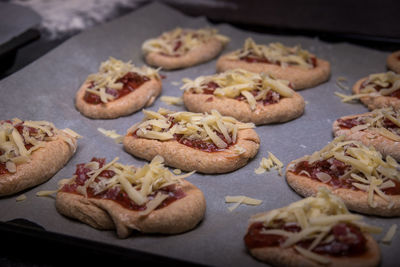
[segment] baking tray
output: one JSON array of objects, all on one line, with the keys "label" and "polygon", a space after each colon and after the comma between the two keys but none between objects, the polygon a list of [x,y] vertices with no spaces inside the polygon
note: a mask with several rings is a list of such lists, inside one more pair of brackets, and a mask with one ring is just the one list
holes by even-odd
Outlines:
[{"label": "baking tray", "polygon": [[[243,240],[249,217],[253,214],[284,206],[302,198],[289,188],[284,179],[275,170],[258,176],[254,172],[269,150],[286,164],[293,160],[318,150],[332,140],[331,126],[333,121],[340,116],[364,112],[366,108],[360,104],[344,104],[334,95],[334,91],[350,92],[338,88],[335,83],[337,77],[346,77],[349,85],[370,73],[386,71],[385,64],[387,53],[344,43],[329,44],[314,38],[276,36],[247,32],[222,24],[216,26],[222,34],[228,35],[232,40],[223,53],[239,48],[249,35],[257,42],[269,43],[278,41],[290,45],[299,44],[332,64],[332,75],[329,81],[317,87],[300,91],[307,103],[304,115],[298,119],[286,123],[261,126],[256,128],[261,140],[260,152],[248,165],[232,173],[216,175],[195,174],[187,178],[204,192],[208,204],[204,220],[193,231],[173,236],[135,234],[126,239],[118,239],[114,231],[99,231],[79,222],[63,217],[56,212],[53,198],[41,198],[34,196],[37,191],[56,189],[58,181],[72,175],[76,164],[90,160],[93,156],[104,157],[110,160],[117,156],[122,163],[142,166],[146,161],[135,158],[123,151],[122,146],[98,132],[97,128],[113,129],[123,135],[131,125],[143,118],[142,112],[112,120],[91,120],[81,115],[74,107],[74,96],[80,85],[90,73],[96,72],[100,63],[110,56],[125,60],[131,59],[137,65],[144,64],[141,52],[142,41],[178,26],[191,27],[209,26],[205,18],[190,18],[159,3],[153,3],[113,22],[96,27],[70,39],[35,62],[0,82],[0,113],[2,119],[17,117],[24,119],[53,121],[58,128],[71,128],[82,135],[76,155],[48,182],[24,192],[28,199],[22,202],[15,201],[17,195],[0,199],[0,220],[5,221],[21,218],[37,223],[49,232],[83,239],[134,252],[149,253],[190,262],[218,266],[264,266],[261,262],[254,260],[246,251]],[[162,72],[166,77],[163,81],[163,95],[179,96],[183,93],[175,83],[186,77],[193,78],[214,73],[216,60],[184,70]],[[224,201],[225,195],[243,195],[264,200],[260,206],[240,206],[231,213]],[[400,242],[400,238],[396,235],[391,245],[380,245],[383,255],[382,266],[395,265]],[[366,215],[366,222],[388,229],[393,223],[400,223],[398,218],[382,218]],[[149,109],[156,110],[160,107],[183,111],[183,107],[169,106],[158,99]],[[382,234],[376,236],[378,241]]]}]

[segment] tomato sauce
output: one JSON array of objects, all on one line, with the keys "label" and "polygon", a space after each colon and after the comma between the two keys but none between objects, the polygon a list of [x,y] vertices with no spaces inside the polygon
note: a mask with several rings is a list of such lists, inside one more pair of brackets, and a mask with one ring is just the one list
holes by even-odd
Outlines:
[{"label": "tomato sauce", "polygon": [[[105,199],[112,200],[119,204],[125,208],[136,211],[142,211],[146,209],[146,205],[138,205],[128,197],[127,193],[119,187],[114,187],[96,195],[91,187],[87,188],[87,194],[89,198]],[[77,164],[75,173],[76,177],[73,184],[67,184],[62,187],[60,191],[63,192],[79,194],[77,191],[78,186],[83,186],[88,179],[90,178],[88,174],[91,170],[91,169],[85,167],[85,164]],[[157,193],[169,194],[168,198],[163,201],[157,208],[158,209],[165,207],[169,205],[175,201],[182,198],[186,196],[185,192],[182,189],[178,188],[174,185],[170,185],[160,189],[155,192],[149,196],[150,199],[154,198]],[[99,176],[107,178],[111,178],[116,174],[111,170],[105,170],[101,172]],[[99,168],[103,167],[105,163],[105,158],[97,158],[93,157],[91,162],[99,162]],[[98,181],[96,177],[95,182]]]},{"label": "tomato sauce", "polygon": [[[312,250],[314,253],[323,254],[334,256],[350,256],[362,254],[366,251],[366,240],[359,228],[353,225],[344,223],[339,223],[332,227],[330,234],[334,235],[334,240],[328,243],[321,243]],[[261,230],[268,230],[273,228],[269,227],[265,227],[262,222],[256,222],[251,225],[244,239],[247,248],[251,249],[255,248],[279,246],[286,240],[285,236],[273,234],[263,234]],[[278,229],[293,233],[301,231],[301,227],[293,223],[281,223],[277,226],[272,229]],[[298,242],[296,245],[307,248],[311,245],[313,239]]]},{"label": "tomato sauce", "polygon": [[[118,90],[119,89],[106,88],[106,93],[107,93],[115,97],[114,101],[115,100],[127,95],[132,92],[136,89],[138,88],[144,83],[149,80],[151,80],[146,76],[142,76],[137,73],[133,72],[129,72],[116,81],[121,84],[122,82],[123,86],[122,88]],[[100,96],[97,95],[89,92],[85,92],[84,98],[85,102],[92,104],[98,104],[102,103],[101,100]],[[94,85],[93,81],[89,87],[91,89]]]}]

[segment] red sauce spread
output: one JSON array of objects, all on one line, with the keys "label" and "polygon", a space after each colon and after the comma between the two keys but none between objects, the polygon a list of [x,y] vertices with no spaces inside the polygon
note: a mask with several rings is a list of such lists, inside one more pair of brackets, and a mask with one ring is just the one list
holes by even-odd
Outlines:
[{"label": "red sauce spread", "polygon": [[[295,168],[292,172],[298,175],[306,176],[306,174],[300,174],[302,170],[309,173],[311,177],[309,178],[322,182],[316,177],[316,173],[323,172],[328,174],[333,178],[327,183],[334,188],[343,188],[355,190],[360,190],[351,184],[352,182],[350,178],[338,178],[345,174],[349,169],[350,171],[350,166],[334,158],[329,158],[331,159],[325,160],[316,161],[311,164],[307,161],[302,161],[296,164]],[[394,179],[390,179],[395,183],[395,187],[387,188],[382,190],[385,194],[392,195],[400,195],[400,182]],[[363,176],[360,172],[359,176]]]},{"label": "red sauce spread", "polygon": [[[9,173],[7,169],[6,168],[6,164],[4,163],[0,163],[0,175],[6,174]],[[1,152],[0,154],[1,156]]]},{"label": "red sauce spread", "polygon": [[[129,72],[116,81],[121,84],[122,82],[123,86],[120,90],[110,88],[106,88],[106,93],[107,93],[114,96],[115,98],[114,100],[118,99],[132,92],[136,89],[138,88],[144,83],[149,80],[151,80],[146,76],[142,76],[137,73],[133,72]],[[85,102],[92,104],[98,104],[102,103],[101,100],[100,96],[97,95],[89,92],[85,92],[84,98]],[[94,83],[92,81],[91,87],[90,85],[89,89],[93,87]]]},{"label": "red sauce spread", "polygon": [[[256,55],[249,54],[251,55],[244,56],[239,59],[250,63],[261,63],[272,64],[276,65],[281,66],[282,63],[279,60],[274,62],[267,59],[267,58],[255,56]],[[317,66],[317,58],[315,57],[310,57],[308,61],[307,59],[307,63],[311,64],[315,69]],[[298,64],[289,62],[288,65],[294,66]]]},{"label": "red sauce spread", "polygon": [[[325,254],[333,256],[348,256],[359,255],[366,251],[366,240],[359,228],[353,225],[344,223],[339,223],[332,227],[330,234],[334,235],[334,240],[328,243],[321,243],[312,250],[314,253]],[[285,236],[270,234],[262,234],[263,229],[268,230],[273,228],[263,226],[261,222],[251,224],[244,240],[248,249],[273,246],[279,246],[286,240]],[[281,229],[290,232],[300,232],[302,228],[295,223],[281,223],[273,229]],[[313,240],[305,240],[297,243],[296,245],[306,248],[310,246]]]},{"label": "red sauce spread", "polygon": [[[257,101],[262,103],[265,105],[271,104],[278,103],[280,99],[280,94],[271,90],[267,92],[265,99]],[[203,94],[214,94],[215,89],[219,88],[220,86],[216,83],[212,81],[206,84],[207,88],[203,88]],[[242,95],[238,95],[240,96],[235,97],[235,99],[240,101],[244,101],[247,99]],[[252,90],[251,93],[255,96],[257,95],[260,90]],[[209,101],[208,98],[206,101],[210,102]]]},{"label": "red sauce spread", "polygon": [[350,129],[358,125],[360,125],[364,124],[364,121],[356,117],[357,118],[342,119],[338,119],[338,124],[340,128],[345,129]]},{"label": "red sauce spread", "polygon": [[[95,195],[92,188],[88,187],[87,192],[88,197],[102,199],[107,199],[112,200],[123,206],[123,207],[128,209],[137,211],[141,211],[146,209],[146,205],[138,205],[128,197],[127,193],[120,188],[116,187],[109,189],[99,194]],[[60,191],[65,192],[78,194],[77,189],[78,186],[83,186],[89,178],[88,172],[92,170],[85,167],[84,163],[77,165],[75,173],[76,177],[73,183],[64,185]],[[169,195],[169,197],[162,202],[157,208],[158,209],[162,208],[167,206],[176,200],[180,199],[186,196],[184,192],[181,188],[177,188],[174,184],[160,189],[151,194],[148,198],[154,198],[158,192]],[[103,170],[99,176],[107,178],[111,178],[116,174],[111,170]],[[93,157],[91,162],[98,162],[100,168],[104,166],[105,162],[105,158],[97,158]],[[95,182],[98,181],[96,177]]]},{"label": "red sauce spread", "polygon": [[[360,91],[364,88],[370,85],[372,85],[375,90],[379,92],[379,91],[383,89],[390,88],[393,84],[389,82],[387,86],[384,87],[382,86],[367,82],[366,80],[365,82],[361,84],[360,89]],[[400,89],[397,90],[388,95],[385,96],[388,96],[395,97],[400,99]]]}]

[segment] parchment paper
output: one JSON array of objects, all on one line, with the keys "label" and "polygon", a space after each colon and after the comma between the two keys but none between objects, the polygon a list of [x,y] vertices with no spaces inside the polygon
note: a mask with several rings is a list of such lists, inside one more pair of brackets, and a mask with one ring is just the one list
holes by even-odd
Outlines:
[{"label": "parchment paper", "polygon": [[[329,82],[299,92],[307,102],[305,114],[297,120],[281,124],[261,126],[256,128],[261,140],[261,146],[258,155],[246,166],[232,173],[217,175],[195,174],[188,179],[204,192],[207,203],[207,211],[204,220],[196,229],[180,235],[168,236],[136,234],[126,239],[118,239],[113,231],[98,231],[82,223],[65,218],[56,212],[53,198],[39,198],[34,195],[37,191],[56,189],[58,180],[72,176],[76,164],[89,161],[93,156],[104,157],[111,161],[117,155],[122,163],[140,166],[146,162],[133,157],[123,151],[122,146],[98,132],[97,128],[113,129],[123,135],[131,125],[143,118],[141,111],[129,116],[113,120],[91,120],[81,115],[74,107],[74,97],[77,90],[88,74],[96,72],[100,63],[111,56],[124,60],[131,60],[138,65],[144,64],[141,52],[141,43],[177,26],[190,27],[203,27],[208,25],[204,18],[189,18],[165,6],[155,3],[140,9],[122,18],[87,31],[71,39],[27,67],[0,82],[0,109],[1,119],[17,117],[29,120],[51,120],[59,128],[71,128],[85,137],[79,141],[78,151],[68,164],[46,183],[24,192],[28,198],[23,202],[16,202],[17,195],[0,199],[0,220],[6,221],[16,218],[25,218],[41,225],[49,231],[75,236],[194,262],[218,266],[264,266],[246,252],[243,240],[249,217],[253,214],[284,206],[302,198],[289,188],[284,179],[275,170],[258,176],[254,172],[262,157],[266,157],[269,150],[286,164],[293,160],[320,149],[332,139],[331,126],[333,121],[343,115],[360,113],[368,110],[361,104],[344,104],[334,95],[335,91],[351,93],[338,88],[334,83],[339,76],[347,77],[349,87],[360,78],[372,73],[386,71],[385,65],[386,53],[343,43],[331,44],[315,39],[266,35],[242,31],[227,25],[216,25],[220,32],[229,36],[232,40],[223,53],[242,47],[244,39],[250,36],[257,42],[268,43],[278,41],[290,45],[299,44],[332,64],[332,75]],[[163,82],[163,95],[181,96],[182,92],[175,83],[185,77],[194,78],[215,73],[216,59],[207,63],[183,70],[163,72],[167,77]],[[230,205],[224,203],[225,195],[244,195],[263,200],[263,204],[257,207],[242,205],[232,212],[227,209]],[[398,233],[390,246],[381,244],[383,266],[395,265],[400,241]],[[385,232],[393,223],[399,223],[399,219],[366,217],[366,222],[383,227]],[[160,107],[183,111],[183,107],[169,106],[158,100],[149,109],[156,110]],[[379,240],[384,234],[374,236]]]}]

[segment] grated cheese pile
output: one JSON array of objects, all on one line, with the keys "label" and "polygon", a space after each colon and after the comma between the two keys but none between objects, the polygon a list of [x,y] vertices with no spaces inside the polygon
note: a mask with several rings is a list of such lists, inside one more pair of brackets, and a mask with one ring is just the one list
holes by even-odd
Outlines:
[{"label": "grated cheese pile", "polygon": [[[176,112],[161,108],[156,112],[147,110],[143,110],[145,117],[142,122],[136,124],[128,130],[128,134],[136,132],[136,135],[143,138],[154,139],[162,141],[170,140],[174,139],[174,135],[178,134],[189,140],[201,140],[205,142],[213,142],[218,148],[223,149],[232,143],[236,143],[239,130],[255,127],[253,123],[244,123],[240,122],[233,117],[223,116],[216,110],[212,110],[210,114],[206,113]],[[240,154],[245,152],[243,148],[236,145],[234,148],[235,153]],[[222,134],[228,143],[219,137],[217,133]]]},{"label": "grated cheese pile", "polygon": [[[359,99],[363,97],[370,96],[368,97],[388,96],[394,92],[400,89],[400,74],[397,74],[391,71],[384,73],[378,73],[369,75],[367,79],[363,82],[364,88],[361,89],[359,94],[349,95],[342,94],[337,92],[334,93],[340,97],[342,102],[349,102],[355,99]],[[376,91],[375,86],[383,87],[383,89]]]},{"label": "grated cheese pile", "polygon": [[[320,244],[328,243],[334,240],[333,234],[331,232],[332,227],[339,223],[345,223],[352,224],[360,228],[362,232],[379,233],[381,228],[370,226],[361,222],[363,217],[359,215],[351,214],[347,209],[342,200],[329,192],[326,188],[321,187],[315,197],[309,197],[293,203],[288,206],[265,213],[255,215],[250,219],[250,223],[262,222],[265,227],[270,227],[276,229],[263,229],[260,234],[273,234],[288,237],[281,245],[282,248],[294,247],[299,253],[306,257],[319,263],[326,264],[330,263],[329,258],[315,253],[312,250]],[[296,224],[301,227],[301,232],[291,232],[281,229],[277,229],[276,222],[283,222],[285,223]],[[296,245],[299,241],[313,240],[308,248],[303,248]]]},{"label": "grated cheese pile", "polygon": [[[77,145],[71,140],[80,137],[77,133],[69,129],[59,130],[52,123],[45,121],[23,121],[17,118],[15,118],[10,121],[0,121],[0,163],[4,163],[8,172],[13,173],[17,172],[17,165],[24,163],[29,162],[32,154],[37,150],[45,146],[46,142],[55,140],[59,138],[63,139],[67,143],[75,150]],[[22,134],[18,131],[16,127],[22,127]],[[31,146],[27,150],[26,146]],[[30,132],[29,128],[34,129]]]},{"label": "grated cheese pile", "polygon": [[158,70],[145,66],[140,68],[133,65],[130,61],[126,62],[110,57],[108,60],[101,63],[98,73],[95,73],[88,76],[87,82],[94,84],[90,88],[86,88],[86,92],[94,94],[100,97],[102,103],[106,103],[115,99],[115,97],[111,94],[107,93],[107,89],[119,90],[123,88],[123,83],[118,82],[118,80],[128,73],[131,72],[139,74],[141,76],[145,76],[149,78],[153,78],[159,80],[161,79],[158,73]]},{"label": "grated cheese pile", "polygon": [[201,76],[193,80],[187,78],[183,79],[184,85],[180,88],[188,91],[192,91],[196,93],[203,93],[205,89],[207,89],[210,82],[216,83],[219,86],[213,92],[214,95],[221,97],[235,98],[243,95],[253,111],[256,109],[257,101],[262,101],[266,99],[269,91],[272,91],[273,94],[279,94],[275,97],[283,96],[284,97],[293,97],[294,91],[289,86],[289,81],[277,79],[263,73],[260,74],[251,72],[241,69],[235,69],[209,76]]},{"label": "grated cheese pile", "polygon": [[[391,156],[387,156],[385,161],[380,153],[373,147],[368,147],[357,141],[343,141],[345,136],[339,136],[321,150],[315,152],[310,156],[300,160],[308,160],[309,164],[322,160],[336,159],[348,165],[351,168],[342,176],[338,179],[349,179],[354,187],[367,193],[369,206],[376,207],[377,205],[374,199],[375,195],[381,198],[387,202],[389,208],[393,206],[393,202],[390,196],[385,194],[382,190],[396,186],[392,179],[400,181],[400,165]],[[318,179],[325,183],[329,182],[333,178],[325,172],[321,172],[316,175]],[[293,163],[288,170],[294,170],[296,163]],[[304,175],[311,177],[311,175],[303,170]]]},{"label": "grated cheese pile", "polygon": [[[170,185],[177,184],[181,184],[183,179],[194,173],[192,172],[178,176],[169,171],[163,164],[164,160],[161,156],[156,156],[150,163],[138,168],[118,163],[118,157],[100,168],[99,163],[94,161],[86,164],[84,168],[90,168],[91,170],[88,174],[90,178],[86,181],[84,185],[77,187],[77,191],[82,195],[87,196],[87,189],[92,188],[95,195],[99,194],[115,187],[119,187],[126,192],[130,200],[134,201],[138,205],[146,205],[146,210],[140,212],[140,215],[146,215],[159,206],[169,195],[159,192],[154,196],[149,196],[158,190]],[[108,170],[112,170],[115,174],[112,178],[101,177],[101,171]],[[74,183],[76,176],[75,174],[68,182],[64,182],[62,185]]]},{"label": "grated cheese pile", "polygon": [[148,40],[143,43],[142,48],[143,53],[147,54],[151,52],[159,53],[170,56],[181,56],[187,53],[192,49],[197,46],[207,42],[211,39],[215,38],[224,44],[224,45],[229,42],[229,38],[223,35],[218,34],[217,30],[213,28],[204,28],[196,30],[192,29],[183,29],[178,27],[171,31],[163,33],[160,37]]},{"label": "grated cheese pile", "polygon": [[[396,142],[400,142],[400,112],[395,110],[391,107],[388,108],[376,109],[364,116],[360,116],[355,118],[362,123],[350,129],[353,132],[361,131],[367,129],[368,129],[370,133],[377,134],[385,137]],[[389,121],[399,128],[393,127],[385,127],[386,124],[385,121]],[[367,138],[375,138],[377,135],[370,134]]]},{"label": "grated cheese pile", "polygon": [[263,157],[260,163],[260,165],[255,171],[256,174],[261,174],[271,170],[273,168],[277,170],[278,170],[279,175],[282,176],[282,172],[283,164],[277,157],[270,152],[268,152],[268,158]]},{"label": "grated cheese pile", "polygon": [[313,55],[306,50],[302,49],[300,45],[292,47],[288,47],[278,42],[267,45],[262,45],[256,44],[252,38],[247,38],[242,49],[234,51],[229,58],[235,60],[248,56],[267,59],[270,62],[274,64],[280,64],[283,68],[291,65],[295,65],[302,68],[309,69],[314,68],[312,61]]}]

